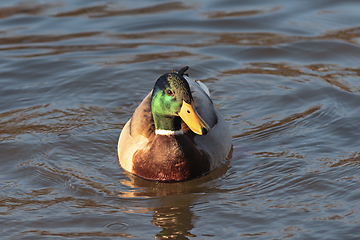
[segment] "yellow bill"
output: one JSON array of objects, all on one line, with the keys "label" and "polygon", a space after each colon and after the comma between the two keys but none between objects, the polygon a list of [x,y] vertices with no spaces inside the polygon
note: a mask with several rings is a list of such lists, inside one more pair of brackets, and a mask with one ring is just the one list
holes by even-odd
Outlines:
[{"label": "yellow bill", "polygon": [[210,130],[209,126],[208,125],[195,110],[193,103],[189,104],[184,101],[181,108],[179,114],[182,119],[193,132],[199,135],[203,135],[207,134]]}]

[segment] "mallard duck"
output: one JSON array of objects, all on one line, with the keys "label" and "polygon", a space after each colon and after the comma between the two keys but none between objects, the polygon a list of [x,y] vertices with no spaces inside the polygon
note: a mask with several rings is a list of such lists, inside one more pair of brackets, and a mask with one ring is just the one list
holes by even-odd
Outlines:
[{"label": "mallard duck", "polygon": [[160,76],[157,80],[152,91],[144,98],[122,130],[118,143],[118,155],[120,164],[124,170],[144,179],[167,182],[184,181],[200,177],[219,167],[228,155],[232,147],[230,130],[224,119],[214,108],[213,103],[209,96],[209,91],[203,83],[191,80],[185,72],[189,67],[185,67],[177,72],[173,71]]}]

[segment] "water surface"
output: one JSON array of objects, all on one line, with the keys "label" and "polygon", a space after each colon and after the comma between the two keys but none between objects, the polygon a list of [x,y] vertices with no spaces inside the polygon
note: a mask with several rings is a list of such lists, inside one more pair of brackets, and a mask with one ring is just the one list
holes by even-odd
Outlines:
[{"label": "water surface", "polygon": [[[0,239],[117,239],[122,238],[157,239],[358,239],[360,219],[359,185],[360,169],[360,83],[360,4],[356,1],[321,0],[317,1],[214,1],[102,1],[98,0],[20,1],[0,2],[0,167]],[[118,164],[116,148],[121,129],[161,74],[190,65],[189,76],[201,80],[209,87],[215,106],[229,124],[233,138],[233,152],[219,169],[204,177],[189,182],[169,184],[150,182],[126,175]]]}]

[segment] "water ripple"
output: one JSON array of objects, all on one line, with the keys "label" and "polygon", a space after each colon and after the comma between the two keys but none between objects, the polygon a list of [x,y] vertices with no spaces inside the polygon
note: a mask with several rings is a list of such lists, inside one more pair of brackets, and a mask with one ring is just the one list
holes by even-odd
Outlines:
[{"label": "water ripple", "polygon": [[174,1],[172,2],[164,3],[152,5],[149,6],[130,9],[120,10],[115,10],[114,7],[110,8],[106,5],[101,5],[82,8],[74,10],[67,12],[58,13],[53,17],[63,17],[82,16],[86,16],[90,18],[97,18],[117,16],[137,15],[150,14],[157,14],[165,12],[174,11],[174,10],[178,11],[192,9],[181,2]]},{"label": "water ripple", "polygon": [[265,138],[267,138],[281,131],[286,131],[290,128],[296,127],[297,123],[300,120],[307,117],[320,110],[322,108],[319,106],[315,106],[309,109],[308,109],[301,113],[292,114],[283,119],[282,119],[278,121],[269,121],[259,126],[257,126],[239,135],[233,136],[235,138],[249,136],[255,140],[257,139],[259,140]]},{"label": "water ripple", "polygon": [[[6,112],[0,113],[0,135],[2,140],[10,140],[25,134],[30,134],[39,133],[43,134],[56,133],[66,133],[78,128],[85,127],[98,126],[98,120],[104,116],[105,110],[95,106],[82,106],[78,108],[62,110],[60,109],[52,109],[50,104],[39,105],[21,109],[11,110]],[[103,124],[97,131],[106,131],[112,129],[117,129],[121,128],[122,124],[112,123],[103,118],[106,128]],[[89,133],[96,130],[89,130]]]}]

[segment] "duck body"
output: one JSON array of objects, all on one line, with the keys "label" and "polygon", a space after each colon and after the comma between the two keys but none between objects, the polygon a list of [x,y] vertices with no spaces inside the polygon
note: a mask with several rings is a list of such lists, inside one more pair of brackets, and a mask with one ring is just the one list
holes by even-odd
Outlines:
[{"label": "duck body", "polygon": [[153,90],[144,99],[135,111],[132,117],[125,125],[120,135],[118,146],[118,155],[120,164],[124,170],[145,179],[166,182],[184,181],[200,177],[212,171],[221,165],[228,155],[232,147],[230,129],[223,118],[215,109],[206,89],[203,84],[192,80],[183,74],[188,68],[186,66],[177,73],[168,73],[161,76],[156,82]]}]

